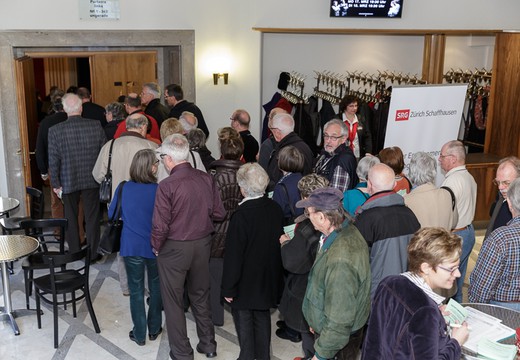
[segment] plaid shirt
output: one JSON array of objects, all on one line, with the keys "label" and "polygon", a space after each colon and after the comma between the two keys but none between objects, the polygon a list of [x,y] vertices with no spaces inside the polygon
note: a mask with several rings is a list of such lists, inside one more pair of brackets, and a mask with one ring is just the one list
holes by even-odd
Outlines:
[{"label": "plaid shirt", "polygon": [[68,194],[76,191],[100,187],[92,175],[92,171],[96,162],[100,150],[106,141],[106,137],[102,127],[98,120],[86,119],[79,116],[70,116],[68,120],[54,126],[49,129],[49,169],[52,187],[57,188],[62,187],[64,194]]},{"label": "plaid shirt", "polygon": [[492,300],[500,302],[520,302],[520,217],[515,217],[505,226],[499,228],[492,232],[489,237],[485,240],[477,259],[475,267],[470,277],[469,298],[469,302],[482,303],[488,303]]}]

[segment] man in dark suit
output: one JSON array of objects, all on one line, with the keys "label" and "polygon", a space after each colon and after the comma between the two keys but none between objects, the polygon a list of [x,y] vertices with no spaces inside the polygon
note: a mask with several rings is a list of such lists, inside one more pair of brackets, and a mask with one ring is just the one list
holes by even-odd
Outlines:
[{"label": "man in dark suit", "polygon": [[91,94],[89,90],[84,87],[79,87],[77,93],[77,94],[82,101],[82,111],[81,115],[83,118],[99,120],[103,129],[107,125],[107,121],[105,115],[105,108],[91,101]]},{"label": "man in dark suit", "polygon": [[92,171],[100,150],[106,141],[106,136],[98,120],[82,118],[82,100],[76,95],[71,93],[64,96],[62,100],[64,110],[68,116],[68,120],[49,128],[49,171],[53,190],[64,202],[64,214],[69,223],[66,235],[69,247],[69,251],[74,252],[80,250],[80,241],[78,233],[78,212],[80,196],[82,198],[86,224],[87,242],[91,247],[91,257],[95,260],[100,237],[100,226],[99,185],[92,176]]},{"label": "man in dark suit", "polygon": [[206,124],[205,120],[201,111],[195,104],[184,99],[184,95],[183,90],[181,86],[176,84],[171,84],[166,86],[164,95],[167,103],[171,108],[170,112],[168,116],[179,119],[182,113],[186,111],[193,113],[197,119],[198,123],[198,128],[204,131],[207,138],[209,137],[209,130]]},{"label": "man in dark suit", "polygon": [[141,99],[141,104],[145,106],[144,113],[152,117],[157,121],[159,128],[164,120],[168,118],[169,109],[164,105],[160,101],[160,89],[157,83],[150,82],[152,83],[145,83],[142,88],[142,91],[140,95]]},{"label": "man in dark suit", "polygon": [[239,109],[235,110],[230,119],[231,121],[231,127],[238,131],[243,141],[244,145],[244,150],[243,155],[245,162],[256,162],[256,156],[259,151],[259,146],[258,142],[254,137],[249,130],[250,122],[251,121],[249,113],[245,110]]}]

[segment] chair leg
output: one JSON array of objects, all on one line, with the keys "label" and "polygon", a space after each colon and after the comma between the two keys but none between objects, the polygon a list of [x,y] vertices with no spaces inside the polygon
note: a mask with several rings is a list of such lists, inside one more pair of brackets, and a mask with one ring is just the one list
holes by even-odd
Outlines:
[{"label": "chair leg", "polygon": [[41,329],[41,316],[40,301],[39,290],[37,289],[35,289],[36,310],[37,314],[37,320],[38,328]]},{"label": "chair leg", "polygon": [[99,326],[93,307],[90,296],[90,291],[89,293],[88,287],[85,292],[85,298],[90,316],[96,333],[100,333],[100,330]]},{"label": "chair leg", "polygon": [[75,292],[74,290],[71,294],[72,300],[73,312],[73,316],[75,319],[77,315],[76,306],[76,301]]},{"label": "chair leg", "polygon": [[29,299],[30,295],[30,291],[32,287],[32,281],[30,282],[29,278],[29,274],[28,274],[30,270],[24,269],[24,278],[25,290],[26,304],[26,308],[29,309],[30,309]]},{"label": "chair leg", "polygon": [[58,313],[57,298],[56,298],[54,299],[53,300],[53,309],[54,329],[54,348],[57,349],[58,347]]}]

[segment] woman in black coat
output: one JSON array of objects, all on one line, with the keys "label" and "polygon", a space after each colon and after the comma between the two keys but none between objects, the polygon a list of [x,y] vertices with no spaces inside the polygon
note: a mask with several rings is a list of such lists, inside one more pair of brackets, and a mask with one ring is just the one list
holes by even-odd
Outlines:
[{"label": "woman in black coat", "polygon": [[270,309],[278,304],[282,292],[283,278],[279,239],[283,232],[282,228],[284,219],[282,211],[277,203],[263,195],[269,181],[268,175],[258,163],[249,163],[240,167],[237,173],[237,180],[244,198],[231,218],[227,234],[222,287],[222,295],[231,307],[240,346],[240,354],[237,360],[249,360],[253,359],[262,360],[270,359],[270,349],[271,327]]}]

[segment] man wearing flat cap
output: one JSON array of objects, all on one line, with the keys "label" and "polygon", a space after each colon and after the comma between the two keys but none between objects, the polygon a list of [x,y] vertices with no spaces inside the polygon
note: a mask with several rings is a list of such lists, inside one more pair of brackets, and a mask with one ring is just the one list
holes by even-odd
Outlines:
[{"label": "man wearing flat cap", "polygon": [[357,357],[362,339],[363,329],[369,316],[371,276],[367,243],[357,229],[350,223],[342,206],[343,193],[336,188],[317,188],[307,199],[297,202],[296,207],[305,208],[305,213],[316,229],[322,233],[318,253],[310,274],[302,309],[306,320],[315,336],[315,353],[312,360],[336,359],[340,360],[353,359]]}]

